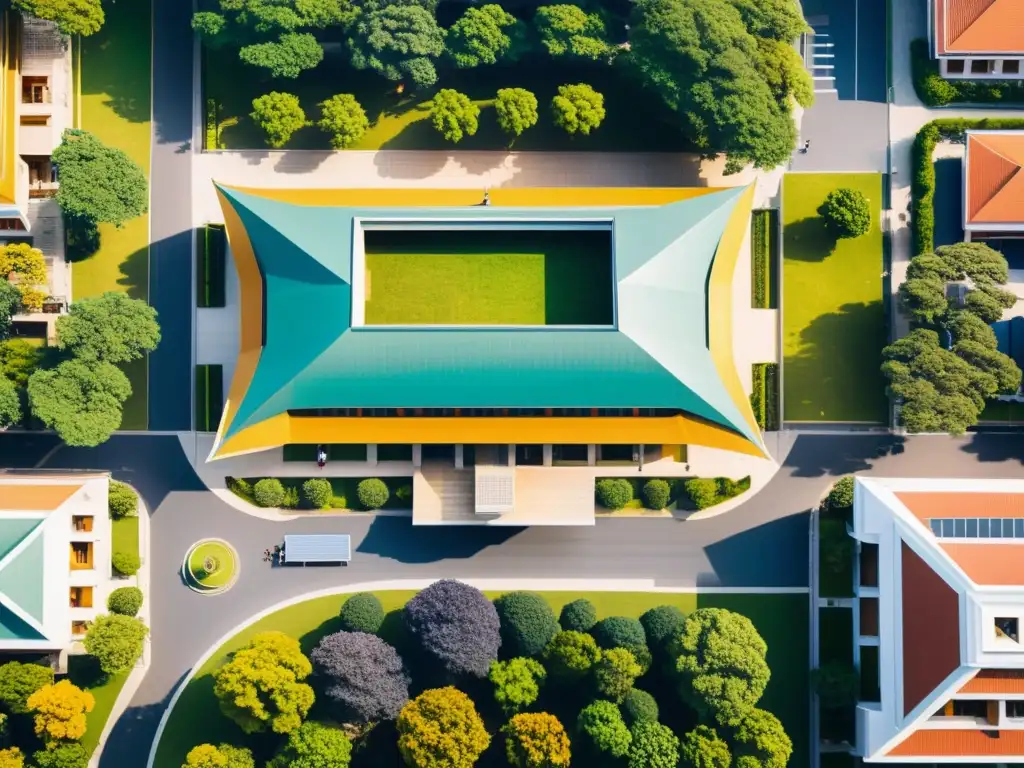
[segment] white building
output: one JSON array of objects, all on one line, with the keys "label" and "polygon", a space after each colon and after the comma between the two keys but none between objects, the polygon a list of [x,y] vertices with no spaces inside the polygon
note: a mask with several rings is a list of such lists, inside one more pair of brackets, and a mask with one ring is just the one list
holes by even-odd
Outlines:
[{"label": "white building", "polygon": [[1016,762],[1024,753],[1024,527],[1024,480],[910,480],[857,478],[851,535],[857,540],[856,599],[854,614],[855,655],[864,675],[878,674],[878,701],[863,701],[858,705],[856,751],[866,762],[999,763]]}]

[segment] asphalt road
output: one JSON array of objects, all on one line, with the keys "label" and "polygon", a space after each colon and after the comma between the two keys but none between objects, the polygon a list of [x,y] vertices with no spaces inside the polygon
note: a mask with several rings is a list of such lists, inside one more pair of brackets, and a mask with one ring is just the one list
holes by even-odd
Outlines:
[{"label": "asphalt road", "polygon": [[191,428],[192,356],[192,288],[193,262],[191,194],[191,164],[192,110],[193,36],[190,26],[192,3],[175,0],[153,0],[152,115],[152,147],[150,181],[150,252],[149,301],[158,313],[162,329],[162,339],[158,349],[149,356],[149,430],[187,430]]},{"label": "asphalt road", "polygon": [[[43,467],[105,469],[139,488],[151,512],[151,603],[153,610],[153,663],[128,712],[119,721],[101,760],[102,768],[143,767],[156,725],[177,683],[208,647],[233,626],[272,604],[305,592],[369,580],[436,577],[541,578],[649,578],[661,585],[807,586],[807,514],[836,476],[851,473],[915,477],[1024,477],[1024,443],[1018,434],[898,439],[885,435],[802,435],[783,438],[792,446],[779,473],[762,491],[728,514],[700,522],[632,519],[602,520],[594,528],[542,529],[413,529],[407,519],[387,517],[321,518],[283,524],[248,516],[226,505],[202,488],[174,437],[116,436],[98,449],[59,449],[47,458]],[[271,569],[261,561],[261,552],[288,531],[330,531],[350,532],[356,552],[351,566],[343,569]],[[203,536],[223,536],[237,548],[242,559],[240,580],[224,598],[195,596],[181,582],[178,569],[187,546]],[[1,435],[0,466],[34,467],[57,443],[46,436]]]}]

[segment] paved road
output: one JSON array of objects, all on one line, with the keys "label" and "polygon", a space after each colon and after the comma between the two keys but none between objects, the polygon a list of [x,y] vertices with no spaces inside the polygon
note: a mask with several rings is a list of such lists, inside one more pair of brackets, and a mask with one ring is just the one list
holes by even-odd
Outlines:
[{"label": "paved road", "polygon": [[149,359],[149,430],[186,430],[191,427],[192,309],[192,275],[191,152],[186,145],[192,134],[192,35],[190,27],[192,3],[175,0],[153,0],[152,116],[150,285],[149,290],[150,303],[157,310],[163,331],[161,344]]},{"label": "paved road", "polygon": [[[973,435],[962,438],[918,437],[904,441],[884,435],[802,435],[783,438],[791,447],[781,470],[767,487],[738,509],[707,521],[683,523],[672,520],[607,519],[588,529],[461,529],[413,529],[406,518],[324,518],[280,524],[244,515],[203,490],[174,438],[117,436],[96,450],[62,448],[49,457],[44,467],[107,469],[140,489],[151,512],[152,543],[153,664],[127,713],[119,721],[103,755],[102,768],[143,767],[154,730],[174,688],[206,648],[237,623],[268,606],[303,592],[367,580],[432,577],[649,578],[662,585],[807,586],[807,512],[836,476],[853,472],[890,476],[1024,477],[1024,443],[1018,435]],[[348,569],[271,569],[261,562],[261,551],[288,530],[351,532],[357,553]],[[221,536],[232,542],[242,555],[240,582],[224,598],[205,598],[191,593],[181,583],[178,571],[185,549],[201,536]],[[56,444],[52,438],[0,434],[0,466],[33,466]]]}]

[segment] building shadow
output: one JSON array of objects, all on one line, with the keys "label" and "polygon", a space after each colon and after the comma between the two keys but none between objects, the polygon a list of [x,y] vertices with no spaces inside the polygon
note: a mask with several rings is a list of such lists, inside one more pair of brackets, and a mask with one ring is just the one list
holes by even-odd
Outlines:
[{"label": "building shadow", "polygon": [[[169,704],[174,691],[184,681],[184,674],[171,688],[167,696],[157,702],[146,705],[130,705],[114,724],[99,760],[99,768],[145,768],[160,719]],[[212,678],[209,694],[212,699]]]},{"label": "building shadow", "polygon": [[411,519],[378,515],[372,523],[366,535],[357,548],[357,553],[370,554],[408,564],[421,564],[453,559],[468,559],[488,548],[502,545],[527,529],[519,527],[460,527],[456,534],[449,526],[422,526],[413,528]]},{"label": "building shadow", "polygon": [[705,552],[713,571],[698,575],[697,587],[708,587],[739,584],[782,587],[808,587],[808,535],[809,511],[784,517],[747,529],[707,546]]}]

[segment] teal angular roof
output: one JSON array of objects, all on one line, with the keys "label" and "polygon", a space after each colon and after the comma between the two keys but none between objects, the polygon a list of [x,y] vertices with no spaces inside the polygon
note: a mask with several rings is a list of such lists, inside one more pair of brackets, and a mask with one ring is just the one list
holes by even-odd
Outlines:
[{"label": "teal angular roof", "polygon": [[[220,439],[289,410],[340,408],[649,408],[682,410],[732,430],[757,443],[760,439],[725,388],[708,348],[707,284],[717,248],[744,188],[717,191],[666,205],[609,207],[357,207],[296,204],[219,186],[246,230],[263,280],[264,345],[246,392]],[[614,328],[575,328],[351,327],[353,244],[357,218],[394,222],[520,220],[611,221],[617,316]]]},{"label": "teal angular roof", "polygon": [[0,640],[46,640],[46,636],[38,628],[44,625],[43,609],[45,584],[44,553],[45,541],[44,530],[40,530],[46,521],[44,517],[9,517],[0,519]]}]

